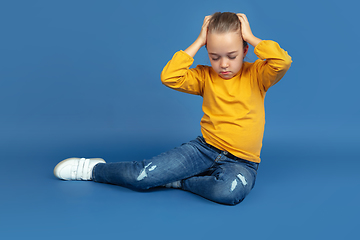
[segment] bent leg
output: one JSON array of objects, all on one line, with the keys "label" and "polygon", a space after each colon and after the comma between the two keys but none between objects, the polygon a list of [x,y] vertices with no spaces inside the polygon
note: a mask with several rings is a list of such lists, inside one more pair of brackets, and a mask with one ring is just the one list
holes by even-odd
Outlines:
[{"label": "bent leg", "polygon": [[164,185],[168,183],[176,181],[196,175],[204,171],[213,165],[214,161],[205,154],[204,151],[200,151],[201,146],[194,140],[181,146],[159,155],[148,160],[128,162],[120,162],[114,163],[98,164],[94,167],[93,174],[93,180],[97,182],[113,184],[137,190],[144,190],[155,187]]},{"label": "bent leg", "polygon": [[235,161],[229,160],[231,161],[219,161],[210,170],[203,174],[186,179],[182,181],[182,189],[186,190],[218,203],[229,205],[235,205],[241,202],[248,195],[255,184],[257,168],[257,165],[250,166],[242,162]]}]

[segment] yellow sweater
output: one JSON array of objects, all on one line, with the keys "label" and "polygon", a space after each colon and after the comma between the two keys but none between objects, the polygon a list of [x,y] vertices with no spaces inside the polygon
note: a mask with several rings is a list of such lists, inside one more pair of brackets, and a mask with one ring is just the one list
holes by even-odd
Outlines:
[{"label": "yellow sweater", "polygon": [[195,68],[190,69],[194,59],[183,51],[177,52],[164,68],[161,75],[161,79],[164,85],[176,90],[192,94],[201,95],[203,99],[202,107],[204,114],[201,120],[201,131],[206,142],[211,145],[217,148],[228,152],[240,158],[259,163],[265,122],[264,99],[267,90],[281,79],[289,68],[292,62],[291,58],[276,42],[268,40],[263,40],[255,47],[254,52],[260,58],[253,63],[244,62],[241,71],[230,79],[223,79],[209,66],[199,65]]}]

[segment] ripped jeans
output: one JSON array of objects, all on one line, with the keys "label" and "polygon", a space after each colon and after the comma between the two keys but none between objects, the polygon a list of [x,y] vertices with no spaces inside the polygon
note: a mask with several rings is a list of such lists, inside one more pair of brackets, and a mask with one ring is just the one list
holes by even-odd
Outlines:
[{"label": "ripped jeans", "polygon": [[181,180],[181,189],[194,193],[215,202],[228,205],[235,205],[241,202],[249,193],[254,186],[258,167],[258,163],[252,162],[238,158],[225,151],[221,151],[206,143],[203,137],[200,136],[195,139],[176,148],[152,158],[148,160],[128,162],[106,163],[100,163],[95,166],[93,170],[93,180],[97,182],[113,184],[129,188],[135,190],[146,190],[151,188],[164,186],[166,184]]}]

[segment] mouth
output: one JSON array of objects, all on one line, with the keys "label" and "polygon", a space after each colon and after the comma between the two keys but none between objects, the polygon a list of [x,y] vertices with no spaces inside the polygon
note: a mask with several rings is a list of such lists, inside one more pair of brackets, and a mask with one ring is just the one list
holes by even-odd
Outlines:
[{"label": "mouth", "polygon": [[228,71],[224,71],[220,72],[222,75],[228,75],[232,72]]}]

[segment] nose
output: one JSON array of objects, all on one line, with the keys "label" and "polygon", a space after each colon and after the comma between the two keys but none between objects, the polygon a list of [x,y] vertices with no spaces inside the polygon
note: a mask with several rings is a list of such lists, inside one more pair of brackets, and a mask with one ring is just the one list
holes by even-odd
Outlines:
[{"label": "nose", "polygon": [[220,67],[226,69],[228,66],[228,60],[227,62],[226,58],[221,58],[220,65]]}]

